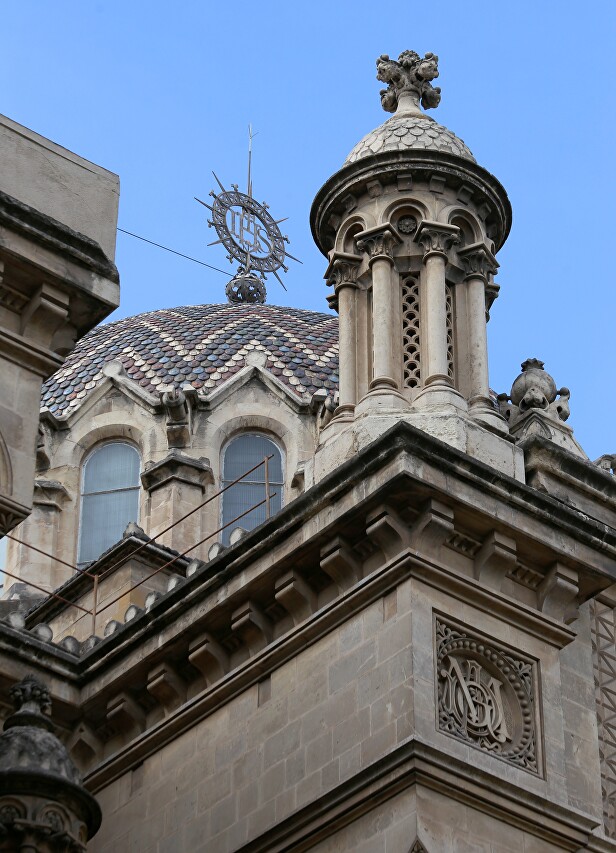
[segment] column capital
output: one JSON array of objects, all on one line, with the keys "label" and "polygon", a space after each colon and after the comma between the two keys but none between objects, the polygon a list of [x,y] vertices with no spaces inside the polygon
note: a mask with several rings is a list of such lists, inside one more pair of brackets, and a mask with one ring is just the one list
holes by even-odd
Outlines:
[{"label": "column capital", "polygon": [[428,220],[423,220],[420,224],[413,238],[424,250],[424,260],[431,255],[440,255],[446,258],[449,250],[453,245],[459,242],[460,229],[456,226]]},{"label": "column capital", "polygon": [[495,274],[499,266],[498,262],[490,250],[481,241],[458,249],[458,255],[463,264],[465,271],[465,279],[474,278],[482,279],[487,286],[490,276]]},{"label": "column capital", "polygon": [[356,244],[359,252],[365,252],[368,256],[370,266],[376,259],[384,259],[393,264],[393,251],[395,246],[401,243],[402,239],[391,225],[388,223],[363,231],[356,235]]},{"label": "column capital", "polygon": [[333,286],[336,294],[342,287],[349,287],[353,288],[357,287],[357,281],[358,273],[362,260],[362,256],[348,253],[335,252],[330,255],[330,262],[324,276],[328,285]]}]

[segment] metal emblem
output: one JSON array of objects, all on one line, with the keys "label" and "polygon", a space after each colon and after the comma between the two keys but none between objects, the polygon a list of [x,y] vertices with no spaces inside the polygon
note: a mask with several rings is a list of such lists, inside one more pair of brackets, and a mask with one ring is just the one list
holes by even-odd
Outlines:
[{"label": "metal emblem", "polygon": [[265,302],[265,288],[263,284],[268,273],[273,273],[284,288],[284,284],[278,273],[279,268],[287,272],[286,257],[302,263],[286,251],[287,237],[281,233],[279,226],[286,218],[275,220],[270,213],[266,202],[260,203],[253,197],[251,173],[253,132],[249,127],[248,179],[247,193],[240,192],[237,184],[232,184],[232,189],[227,190],[213,172],[221,191],[217,194],[211,190],[212,205],[195,198],[210,210],[212,215],[207,225],[215,229],[218,239],[207,245],[224,244],[230,263],[237,262],[241,265],[227,286],[227,295],[231,301]]}]

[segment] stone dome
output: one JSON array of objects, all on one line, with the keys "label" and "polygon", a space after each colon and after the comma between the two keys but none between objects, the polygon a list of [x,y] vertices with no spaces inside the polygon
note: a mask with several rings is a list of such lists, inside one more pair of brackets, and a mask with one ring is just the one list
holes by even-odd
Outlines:
[{"label": "stone dome", "polygon": [[385,151],[397,150],[422,149],[445,152],[476,162],[471,152],[464,142],[448,129],[426,116],[402,115],[394,115],[380,126],[369,133],[357,143],[345,160],[345,164],[352,163],[362,158]]},{"label": "stone dome", "polygon": [[41,405],[57,417],[68,417],[103,379],[102,367],[110,361],[120,361],[128,377],[151,394],[171,386],[181,387],[187,383],[203,395],[210,393],[244,367],[249,353],[255,351],[265,355],[265,368],[300,398],[309,396],[321,388],[334,390],[338,384],[338,319],[335,315],[264,304],[215,304],[158,310],[126,318],[97,327],[80,341],[61,369],[43,384]]}]

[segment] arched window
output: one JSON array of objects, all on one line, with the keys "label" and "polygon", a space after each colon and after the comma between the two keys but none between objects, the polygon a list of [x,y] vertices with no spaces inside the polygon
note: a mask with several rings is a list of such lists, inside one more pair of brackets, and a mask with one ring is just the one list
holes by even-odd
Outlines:
[{"label": "arched window", "polygon": [[138,451],[131,445],[121,442],[111,442],[99,447],[88,457],[83,466],[78,564],[82,565],[96,559],[107,549],[121,539],[125,529],[129,522],[138,520],[140,459]]},{"label": "arched window", "polygon": [[[270,500],[270,515],[279,511],[282,505],[283,477],[283,467],[281,451],[273,441],[263,435],[257,434],[242,434],[231,441],[224,450],[222,469],[222,488],[228,485],[268,456],[273,456],[268,461],[268,473]],[[222,543],[228,544],[231,531],[236,527],[252,530],[267,519],[267,508],[265,503],[240,518],[238,516],[265,499],[265,465],[261,466],[222,494],[222,525],[229,525],[222,532]],[[238,517],[237,524],[229,523]]]}]

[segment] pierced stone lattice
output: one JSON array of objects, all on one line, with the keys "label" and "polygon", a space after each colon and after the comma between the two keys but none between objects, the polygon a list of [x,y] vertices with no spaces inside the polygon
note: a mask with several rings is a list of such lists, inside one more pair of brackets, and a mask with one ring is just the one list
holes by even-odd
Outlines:
[{"label": "pierced stone lattice", "polygon": [[450,379],[454,380],[454,341],[453,318],[453,295],[451,286],[447,286],[446,291],[446,313],[447,335],[447,351],[448,373]]},{"label": "pierced stone lattice", "polygon": [[403,341],[404,386],[410,388],[420,387],[421,381],[420,319],[420,306],[419,283],[411,280],[402,284]]},{"label": "pierced stone lattice", "polygon": [[616,610],[610,605],[594,600],[590,604],[591,630],[598,727],[604,826],[607,837],[616,838]]}]

